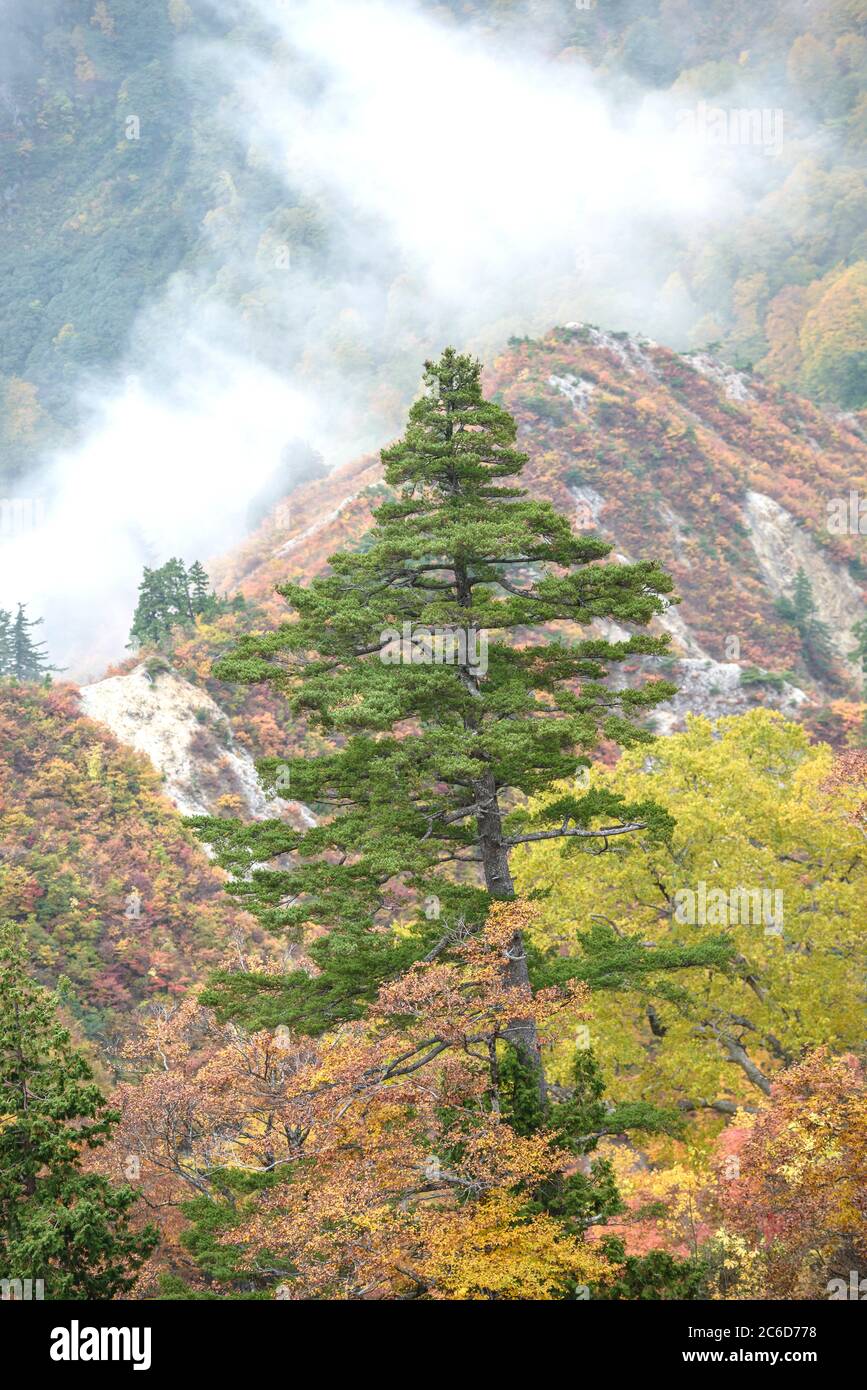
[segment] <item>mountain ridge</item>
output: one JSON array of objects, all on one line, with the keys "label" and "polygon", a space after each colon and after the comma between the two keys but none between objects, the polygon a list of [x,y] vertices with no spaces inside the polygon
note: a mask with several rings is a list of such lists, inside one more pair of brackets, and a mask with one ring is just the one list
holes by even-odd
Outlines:
[{"label": "mountain ridge", "polygon": [[[663,618],[690,685],[707,662],[701,710],[716,716],[753,703],[776,704],[790,714],[836,705],[831,732],[841,738],[863,691],[863,674],[853,656],[852,626],[864,615],[866,571],[860,534],[834,535],[828,530],[829,506],[853,492],[867,499],[867,449],[860,416],[828,413],[802,397],[726,365],[708,353],[680,354],[647,340],[571,323],[537,340],[516,340],[486,370],[486,390],[518,419],[519,442],[529,455],[523,484],[571,517],[576,529],[598,531],[621,559],[657,559],[675,578],[681,602]],[[255,533],[213,566],[219,587],[242,592],[275,621],[286,613],[273,588],[284,579],[303,580],[325,572],[329,555],[345,544],[357,545],[371,523],[376,503],[387,494],[378,460],[367,456],[299,488],[273,509]],[[823,678],[807,669],[798,631],[781,617],[777,605],[790,591],[800,568],[811,582],[819,621],[828,626],[833,668]],[[729,686],[733,664],[753,681],[734,701],[709,695],[715,676]]]}]

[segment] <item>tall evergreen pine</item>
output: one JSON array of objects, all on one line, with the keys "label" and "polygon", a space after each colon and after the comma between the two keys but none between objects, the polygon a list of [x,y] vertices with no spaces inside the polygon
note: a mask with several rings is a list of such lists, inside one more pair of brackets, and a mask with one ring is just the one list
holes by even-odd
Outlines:
[{"label": "tall evergreen pine", "polygon": [[0,609],[0,678],[12,676],[12,659],[13,655],[12,634],[12,617],[8,611]]},{"label": "tall evergreen pine", "polygon": [[139,587],[139,595],[130,634],[130,646],[159,645],[168,637],[171,629],[170,614],[164,601],[159,570],[155,571],[146,566]]},{"label": "tall evergreen pine", "polygon": [[196,615],[202,614],[208,611],[213,596],[211,592],[208,575],[200,561],[195,561],[190,568],[187,576],[190,592],[190,598],[193,611]]},{"label": "tall evergreen pine", "polygon": [[8,611],[0,610],[0,676],[23,682],[42,681],[54,668],[48,662],[44,644],[35,642],[31,634],[33,629],[42,623],[42,619],[29,620],[26,616],[26,607],[19,603],[15,620]]},{"label": "tall evergreen pine", "polygon": [[190,592],[189,577],[182,560],[173,557],[158,572],[161,576],[163,587],[164,600],[169,613],[174,615],[174,621],[180,623],[192,623],[195,616]]},{"label": "tall evergreen pine", "polygon": [[172,558],[156,570],[145,567],[139,589],[139,595],[130,634],[130,647],[162,646],[169,641],[174,627],[190,627],[200,615],[211,617],[245,608],[244,601],[239,594],[231,601],[217,596],[210,587],[208,574],[200,562],[196,560],[188,571],[180,559]]},{"label": "tall evergreen pine", "polygon": [[22,933],[12,923],[0,924],[0,1272],[5,1279],[44,1280],[46,1299],[109,1299],[131,1287],[135,1272],[156,1244],[153,1231],[133,1232],[128,1216],[137,1194],[131,1187],[113,1187],[103,1176],[83,1171],[82,1155],[107,1141],[119,1117],[107,1108],[85,1058],[71,1046],[69,1035],[57,1022],[53,998],[28,978]]},{"label": "tall evergreen pine", "polygon": [[[450,349],[425,369],[425,393],[411,408],[406,435],[383,453],[386,482],[397,496],[381,505],[361,551],[332,556],[329,576],[279,588],[298,618],[265,635],[248,635],[217,670],[222,679],[274,684],[311,723],[342,746],[317,758],[272,759],[261,765],[267,779],[289,760],[293,793],[321,811],[318,827],[299,831],[277,821],[248,826],[229,820],[193,821],[235,879],[231,890],[271,928],[295,932],[313,922],[330,930],[310,948],[321,973],[296,972],[285,977],[223,974],[205,997],[221,1013],[260,1027],[283,1023],[312,1033],[361,1014],[382,981],[431,951],[448,955],[450,934],[476,930],[484,920],[491,900],[514,896],[510,850],[532,839],[559,839],[575,853],[604,849],[622,834],[666,835],[671,822],[654,804],[628,805],[611,791],[575,789],[532,820],[520,803],[570,776],[602,737],[626,746],[651,740],[641,721],[674,687],[652,680],[637,689],[613,688],[607,678],[627,659],[664,653],[668,640],[641,633],[615,643],[589,636],[551,638],[542,626],[564,620],[582,629],[597,618],[642,627],[664,610],[673,582],[655,563],[602,563],[612,548],[597,538],[573,534],[567,519],[514,484],[527,460],[515,447],[516,424],[504,409],[482,397],[479,363]],[[722,942],[653,952],[600,926],[585,936],[583,955],[548,961],[531,952],[519,932],[510,944],[507,973],[515,987],[581,976],[597,987],[621,987],[657,972],[726,959]],[[544,1103],[545,1091],[534,1024],[517,1012],[505,1035]],[[397,883],[428,905],[413,925],[395,930]],[[294,861],[263,868],[284,853]]]},{"label": "tall evergreen pine", "polygon": [[829,627],[817,617],[817,608],[810,580],[803,568],[799,568],[789,594],[777,601],[777,610],[781,616],[795,626],[800,636],[805,663],[810,673],[817,678],[837,685],[838,679],[835,669]]},{"label": "tall evergreen pine", "polygon": [[156,570],[145,567],[139,589],[139,596],[130,635],[132,645],[161,645],[168,640],[174,627],[193,623],[195,615],[189,587],[189,579],[182,560],[172,558]]}]

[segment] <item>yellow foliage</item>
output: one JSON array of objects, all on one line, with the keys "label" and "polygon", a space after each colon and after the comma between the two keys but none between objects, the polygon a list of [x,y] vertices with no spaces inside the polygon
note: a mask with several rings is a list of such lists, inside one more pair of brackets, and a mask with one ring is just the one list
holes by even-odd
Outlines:
[{"label": "yellow foliage", "polygon": [[[594,993],[592,1043],[604,1070],[624,1099],[656,1098],[660,1103],[723,1098],[753,1105],[761,1095],[726,1038],[739,1040],[760,1070],[770,1077],[788,1060],[826,1042],[835,1049],[858,1048],[863,1035],[863,980],[866,966],[862,908],[867,894],[867,845],[852,812],[859,790],[827,783],[834,756],[828,746],[811,745],[803,729],[761,709],[714,725],[705,719],[691,719],[687,732],[658,741],[649,756],[644,749],[627,752],[614,770],[594,769],[590,784],[622,794],[630,802],[655,801],[677,820],[670,843],[640,834],[621,838],[602,854],[587,853],[578,841],[562,851],[549,842],[531,844],[515,854],[516,877],[523,893],[555,883],[531,932],[537,943],[568,955],[582,951],[576,935],[594,928],[637,937],[649,950],[683,947],[723,935],[735,949],[733,971],[686,970],[676,975],[677,994],[647,999],[634,990],[609,988]],[[736,908],[720,915],[709,907],[704,921],[690,922],[680,908],[702,885]],[[573,1050],[571,1023],[564,1018],[552,1059],[552,1074],[565,1081]],[[664,1033],[652,1031],[646,1011],[651,1002]],[[781,921],[764,921],[766,903],[780,909]]]},{"label": "yellow foliage", "polygon": [[550,1300],[560,1297],[572,1282],[585,1286],[603,1281],[613,1267],[591,1247],[564,1233],[563,1226],[545,1214],[522,1218],[520,1200],[512,1194],[496,1190],[472,1208],[469,1218],[451,1211],[427,1213],[421,1221],[426,1254],[419,1263],[420,1273],[434,1286],[436,1299],[465,1300],[495,1299]]},{"label": "yellow foliage", "polygon": [[804,386],[824,398],[832,397],[854,406],[862,405],[867,391],[863,378],[863,358],[867,350],[867,261],[859,261],[839,273],[834,273],[823,282],[824,288],[818,300],[805,316],[800,334],[800,345],[803,358],[802,377]]}]

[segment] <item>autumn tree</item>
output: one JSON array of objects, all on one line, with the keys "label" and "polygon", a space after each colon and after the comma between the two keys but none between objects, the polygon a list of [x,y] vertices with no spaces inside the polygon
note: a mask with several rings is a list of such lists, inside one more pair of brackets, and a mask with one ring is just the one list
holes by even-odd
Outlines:
[{"label": "autumn tree", "polygon": [[[612,642],[593,636],[545,638],[545,625],[565,621],[581,629],[599,618],[642,627],[665,608],[672,581],[653,563],[604,563],[612,547],[593,536],[575,534],[550,504],[533,500],[513,482],[525,467],[511,416],[481,394],[481,364],[450,349],[425,367],[424,392],[411,409],[406,435],[383,452],[385,480],[396,496],[382,504],[360,551],[333,555],[329,576],[279,588],[296,615],[273,633],[248,635],[217,670],[222,679],[271,684],[337,746],[319,758],[288,759],[293,793],[319,809],[319,825],[298,831],[278,821],[249,826],[226,820],[194,821],[234,880],[232,891],[273,930],[328,929],[309,949],[316,971],[281,978],[223,974],[207,998],[221,1013],[260,1026],[283,1024],[313,1034],[360,1015],[380,985],[426,955],[448,953],[457,935],[481,929],[492,901],[514,897],[511,856],[518,844],[559,840],[604,847],[638,831],[665,834],[668,821],[650,802],[633,803],[607,790],[561,797],[531,817],[518,804],[574,771],[602,737],[628,747],[652,741],[641,719],[673,690],[655,679],[633,689],[607,680],[625,660],[664,652],[667,640],[640,633]],[[526,943],[518,930],[505,957],[517,1011],[504,1036],[544,1089],[535,1024],[517,1008],[531,981]],[[599,936],[592,972],[599,981],[683,966],[690,952],[651,962],[638,943]],[[272,778],[283,760],[273,758],[263,769]],[[720,949],[707,945],[703,959],[719,959]]]},{"label": "autumn tree", "polygon": [[[535,911],[527,903],[495,901],[484,927],[457,938],[447,959],[435,954],[381,987],[365,1018],[321,1039],[293,1037],[284,1026],[251,1034],[216,1020],[192,1001],[153,1013],[125,1050],[126,1062],[142,1069],[139,1081],[122,1085],[116,1097],[123,1117],[108,1163],[118,1170],[134,1154],[147,1200],[163,1214],[179,1204],[191,1224],[179,1237],[199,1268],[192,1288],[212,1295],[311,1298],[546,1299],[583,1296],[608,1284],[617,1266],[584,1234],[621,1209],[608,1164],[590,1159],[599,1138],[637,1128],[650,1133],[677,1133],[682,1117],[646,1104],[613,1107],[604,1103],[601,1079],[588,1052],[578,1049],[571,1087],[532,1125],[504,1043],[515,1003],[502,956]],[[574,982],[542,991],[522,990],[521,1011],[543,1032],[560,1016],[583,1028],[589,996],[586,984]],[[651,1271],[654,1291],[684,1274],[677,1260]],[[176,1277],[162,1280],[163,1294],[184,1296]],[[630,1270],[640,1284],[644,1266]]]},{"label": "autumn tree", "polygon": [[826,795],[830,795],[837,804],[839,812],[853,828],[861,841],[867,841],[867,751],[857,748],[847,750],[837,757],[826,780],[820,790]]},{"label": "autumn tree", "polygon": [[[515,874],[521,892],[530,897],[556,881],[558,892],[542,898],[530,945],[556,952],[548,977],[570,974],[600,931],[639,935],[649,960],[666,950],[698,946],[724,930],[732,951],[731,969],[645,977],[643,985],[623,980],[594,996],[593,1045],[606,1074],[617,1068],[624,1099],[653,1095],[661,1105],[682,1105],[687,1113],[731,1116],[739,1106],[762,1105],[780,1071],[825,1042],[838,1051],[857,1048],[863,1035],[863,978],[867,967],[862,922],[867,885],[864,754],[853,749],[834,762],[833,752],[777,713],[759,710],[718,721],[690,718],[686,732],[658,740],[650,752],[629,750],[614,769],[594,768],[590,784],[634,802],[651,799],[677,819],[670,837],[653,841],[644,831],[623,839],[611,853],[586,858],[544,843],[528,845],[516,853]],[[571,1040],[568,1034],[550,1056],[549,1071],[559,1079],[571,1067]],[[574,922],[589,924],[577,940]]]},{"label": "autumn tree", "polygon": [[794,89],[813,110],[821,112],[825,109],[837,83],[838,75],[832,54],[821,40],[806,32],[795,39],[787,58],[787,74]]},{"label": "autumn tree", "polygon": [[833,1058],[826,1049],[820,1049],[776,1079],[769,1108],[740,1128],[727,1144],[729,1162],[722,1165],[720,1200],[727,1229],[735,1239],[728,1242],[734,1265],[751,1282],[758,1280],[764,1298],[860,1298],[859,1275],[867,1261],[867,1088],[860,1063],[851,1054]]},{"label": "autumn tree", "polygon": [[112,1186],[103,1176],[83,1170],[83,1156],[107,1141],[119,1116],[108,1108],[83,1055],[72,1047],[68,1032],[57,1023],[55,1000],[29,980],[25,947],[19,929],[9,924],[0,926],[0,1266],[6,1279],[43,1280],[49,1299],[108,1299],[126,1290],[156,1240],[152,1230],[133,1231],[129,1214],[138,1194],[128,1186]]},{"label": "autumn tree", "polygon": [[805,317],[799,336],[803,355],[802,380],[805,389],[820,399],[834,401],[848,409],[861,409],[867,402],[867,389],[865,385],[865,365],[867,361],[867,262],[860,260],[841,271],[833,271],[821,284],[823,292]]}]

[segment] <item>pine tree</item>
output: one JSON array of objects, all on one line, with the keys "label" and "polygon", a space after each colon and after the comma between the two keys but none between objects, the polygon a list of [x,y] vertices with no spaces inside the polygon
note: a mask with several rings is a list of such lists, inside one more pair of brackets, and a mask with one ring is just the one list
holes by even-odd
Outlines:
[{"label": "pine tree", "polygon": [[170,627],[163,597],[160,573],[145,566],[139,589],[139,596],[130,633],[130,646],[161,645],[169,634]]},{"label": "pine tree", "polygon": [[206,571],[199,561],[195,561],[190,568],[187,576],[191,593],[191,603],[193,612],[197,615],[208,612],[214,597],[210,588],[210,582]]},{"label": "pine tree", "polygon": [[[27,620],[25,605],[19,604],[15,620],[7,634],[7,639],[11,648],[8,658],[8,674],[17,681],[26,682],[41,681],[52,669],[47,660],[44,644],[35,643],[31,635],[32,629],[40,625],[44,619]],[[0,633],[0,650],[3,645],[3,637]]]},{"label": "pine tree", "polygon": [[130,634],[130,647],[163,646],[169,642],[174,628],[191,626],[200,614],[212,618],[226,612],[239,611],[246,606],[240,594],[232,601],[218,597],[211,589],[208,574],[198,560],[187,571],[181,559],[172,558],[155,571],[145,567],[139,589],[139,596]]},{"label": "pine tree", "polygon": [[[653,804],[627,805],[623,798],[600,790],[558,798],[533,822],[519,803],[573,774],[601,736],[625,746],[652,740],[639,721],[674,689],[655,680],[635,689],[609,687],[607,677],[623,660],[665,652],[667,640],[640,633],[614,643],[595,637],[541,639],[543,625],[565,620],[581,629],[597,618],[641,626],[665,608],[672,581],[655,563],[602,563],[612,548],[594,536],[573,535],[565,517],[506,481],[519,475],[527,459],[515,448],[516,424],[504,409],[482,397],[479,363],[450,349],[425,368],[425,394],[412,406],[405,438],[383,452],[386,482],[398,495],[380,506],[361,551],[332,556],[330,576],[279,588],[298,616],[270,634],[250,634],[217,669],[221,679],[271,683],[288,694],[294,709],[343,746],[318,758],[273,759],[261,765],[268,778],[289,760],[294,794],[323,808],[322,824],[303,832],[273,821],[247,827],[231,820],[193,820],[234,878],[233,892],[271,928],[297,932],[312,922],[330,929],[310,950],[320,974],[218,976],[207,998],[224,1017],[316,1033],[362,1013],[381,983],[422,957],[439,954],[484,924],[492,900],[515,896],[509,858],[513,846],[537,839],[559,839],[580,851],[603,849],[623,834],[666,835],[672,823]],[[584,957],[559,961],[560,978],[586,976],[599,987],[616,987],[648,973],[723,959],[725,945],[710,942],[695,951],[654,952],[601,928],[589,940]],[[516,931],[505,966],[517,999],[550,968]],[[534,1025],[517,1008],[505,1037],[532,1072],[544,1105],[544,1086]],[[398,881],[429,905],[413,925],[394,926],[393,886]],[[261,867],[283,853],[296,856],[291,865]]]},{"label": "pine tree", "polygon": [[112,1187],[104,1177],[83,1171],[82,1156],[108,1139],[119,1117],[107,1108],[84,1057],[71,1046],[69,1035],[58,1023],[53,998],[29,979],[26,967],[26,952],[20,930],[10,923],[0,925],[0,1270],[6,1279],[43,1280],[47,1299],[109,1299],[131,1287],[135,1272],[156,1244],[153,1231],[132,1232],[128,1216],[137,1196],[133,1189]]},{"label": "pine tree", "polygon": [[173,558],[154,571],[145,566],[139,590],[139,597],[130,634],[130,645],[162,645],[168,641],[175,626],[194,622],[194,611],[189,589],[189,580],[183,561]]},{"label": "pine tree", "polygon": [[805,662],[810,673],[817,678],[835,685],[839,683],[834,666],[834,659],[828,626],[817,617],[817,609],[810,580],[803,568],[799,568],[791,589],[791,593],[778,601],[777,610],[784,619],[792,623],[799,633]]},{"label": "pine tree", "polygon": [[[659,1251],[644,1257],[627,1257],[622,1240],[604,1235],[604,1224],[626,1212],[611,1161],[593,1155],[601,1139],[632,1134],[683,1137],[685,1122],[683,1113],[640,1102],[613,1104],[606,1101],[603,1074],[591,1049],[575,1049],[570,1086],[562,1091],[549,1113],[551,1139],[561,1148],[586,1161],[569,1175],[558,1174],[536,1189],[527,1211],[543,1210],[560,1220],[568,1230],[602,1226],[600,1248],[622,1269],[617,1283],[594,1287],[592,1298],[663,1298],[694,1299],[707,1297],[706,1265],[700,1259],[681,1260]],[[536,1109],[534,1091],[516,1055],[506,1059],[500,1068],[504,1100],[504,1116],[519,1133],[537,1132],[544,1118]]]},{"label": "pine tree", "polygon": [[12,640],[12,632],[13,626],[11,613],[5,610],[0,609],[0,678],[12,676],[13,647]]},{"label": "pine tree", "polygon": [[159,572],[162,578],[164,602],[171,622],[183,624],[193,622],[195,616],[190,591],[189,577],[182,560],[172,557]]}]

